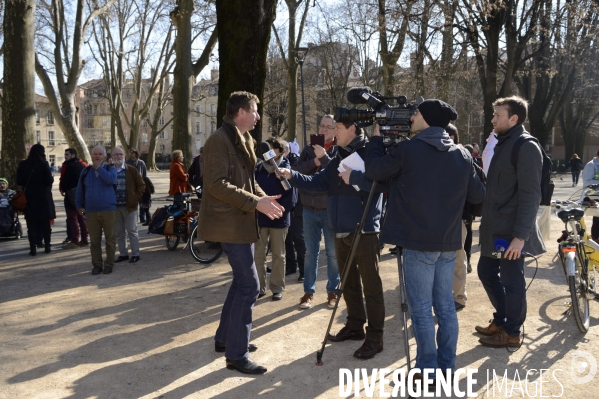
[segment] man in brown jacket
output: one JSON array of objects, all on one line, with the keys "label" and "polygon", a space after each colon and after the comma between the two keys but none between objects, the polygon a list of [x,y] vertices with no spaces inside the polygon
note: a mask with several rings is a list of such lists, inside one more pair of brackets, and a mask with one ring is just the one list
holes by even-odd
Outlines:
[{"label": "man in brown jacket", "polygon": [[215,351],[225,353],[227,368],[250,374],[262,374],[268,370],[249,359],[248,352],[258,349],[255,345],[249,344],[252,322],[252,310],[259,293],[259,282],[254,260],[254,244],[259,238],[256,210],[273,219],[281,217],[283,209],[275,200],[281,196],[267,196],[255,181],[254,173],[256,162],[253,139],[249,132],[253,129],[260,118],[257,110],[258,98],[253,94],[246,92],[233,92],[227,102],[223,125],[209,137],[204,147],[204,186],[199,218],[198,235],[202,240],[220,242],[228,257],[233,273],[233,280],[223,307],[219,326],[215,335]]},{"label": "man in brown jacket", "polygon": [[[124,150],[120,147],[115,147],[112,152],[111,157],[117,171],[117,183],[115,191],[117,200],[116,215],[116,239],[119,251],[119,256],[114,260],[114,264],[127,260],[132,264],[140,260],[139,238],[137,228],[138,204],[145,190],[145,184],[138,170],[134,167],[125,163],[125,159]],[[128,255],[127,240],[128,236],[131,250],[131,259]]]}]

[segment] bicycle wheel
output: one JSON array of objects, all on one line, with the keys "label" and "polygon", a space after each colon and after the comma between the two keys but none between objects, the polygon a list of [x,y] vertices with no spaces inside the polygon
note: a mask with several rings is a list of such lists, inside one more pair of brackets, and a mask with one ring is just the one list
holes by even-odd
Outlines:
[{"label": "bicycle wheel", "polygon": [[180,239],[177,235],[177,237],[171,236],[165,236],[165,242],[168,250],[173,251],[175,251],[179,243]]},{"label": "bicycle wheel", "polygon": [[198,262],[207,264],[212,262],[216,260],[220,257],[223,252],[223,249],[220,243],[200,240],[197,236],[197,225],[191,234],[189,246],[191,254]]},{"label": "bicycle wheel", "polygon": [[590,324],[590,313],[589,302],[587,296],[587,291],[588,287],[587,280],[587,273],[580,260],[580,256],[575,256],[575,276],[569,276],[568,281],[572,302],[572,307],[579,330],[584,333],[588,331]]}]

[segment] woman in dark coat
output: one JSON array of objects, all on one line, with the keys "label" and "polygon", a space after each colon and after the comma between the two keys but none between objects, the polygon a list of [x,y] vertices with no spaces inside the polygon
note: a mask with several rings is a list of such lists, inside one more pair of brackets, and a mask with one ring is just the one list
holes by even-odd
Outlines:
[{"label": "woman in dark coat", "polygon": [[45,155],[45,148],[40,144],[35,144],[31,148],[27,159],[20,162],[17,172],[17,184],[21,186],[24,190],[27,201],[27,205],[25,211],[25,217],[27,225],[30,248],[29,255],[36,256],[36,244],[38,232],[40,228],[43,234],[45,245],[45,253],[51,252],[50,240],[51,234],[50,221],[56,218],[54,204],[51,190],[54,179]]}]

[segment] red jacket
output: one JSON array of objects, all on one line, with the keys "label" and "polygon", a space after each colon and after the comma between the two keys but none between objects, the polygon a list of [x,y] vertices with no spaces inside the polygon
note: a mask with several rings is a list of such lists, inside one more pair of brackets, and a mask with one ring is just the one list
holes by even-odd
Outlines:
[{"label": "red jacket", "polygon": [[177,193],[183,193],[188,191],[188,185],[189,187],[188,179],[188,175],[185,171],[184,166],[181,162],[173,160],[171,164],[170,171],[170,184],[169,195],[174,195]]}]

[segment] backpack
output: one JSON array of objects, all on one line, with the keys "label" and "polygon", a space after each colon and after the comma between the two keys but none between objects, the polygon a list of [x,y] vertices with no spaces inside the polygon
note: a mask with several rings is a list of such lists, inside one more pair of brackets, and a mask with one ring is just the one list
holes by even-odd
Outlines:
[{"label": "backpack", "polygon": [[551,158],[547,155],[537,139],[534,137],[527,134],[519,137],[513,145],[511,156],[511,162],[515,170],[517,171],[517,162],[520,148],[526,141],[532,141],[536,143],[541,150],[543,162],[541,180],[541,198],[540,205],[547,206],[551,205],[551,199],[554,189],[554,183],[551,178],[552,164]]},{"label": "backpack", "polygon": [[[467,211],[470,215],[474,217],[482,217],[483,204],[482,200],[479,204],[473,204],[467,201],[466,202]],[[486,185],[486,176],[482,168],[473,160],[473,166],[477,175],[485,187]]]},{"label": "backpack", "polygon": [[169,216],[168,212],[167,207],[159,207],[153,214],[148,226],[148,234],[163,234],[165,229],[165,223]]}]

